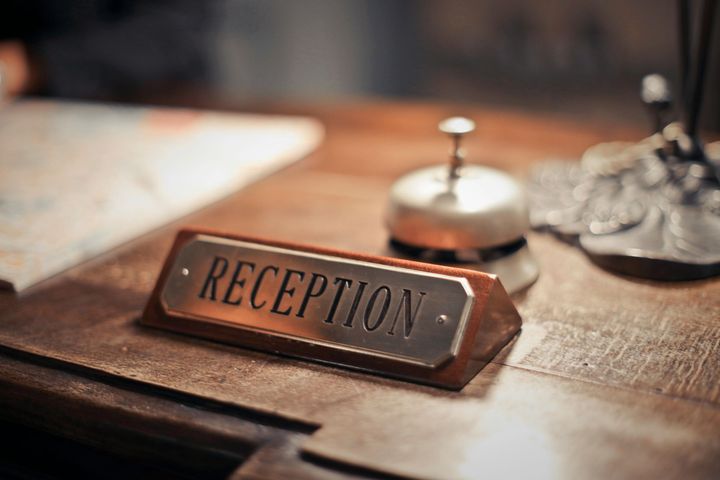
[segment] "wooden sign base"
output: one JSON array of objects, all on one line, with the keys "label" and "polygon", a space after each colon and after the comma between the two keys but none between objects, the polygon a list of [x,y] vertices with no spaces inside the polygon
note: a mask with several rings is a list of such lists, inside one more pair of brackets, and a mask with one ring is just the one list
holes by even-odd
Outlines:
[{"label": "wooden sign base", "polygon": [[144,312],[142,324],[254,349],[313,360],[451,389],[460,389],[508,343],[521,327],[520,316],[497,278],[481,272],[305,245],[272,241],[203,229],[191,228],[179,232]]}]

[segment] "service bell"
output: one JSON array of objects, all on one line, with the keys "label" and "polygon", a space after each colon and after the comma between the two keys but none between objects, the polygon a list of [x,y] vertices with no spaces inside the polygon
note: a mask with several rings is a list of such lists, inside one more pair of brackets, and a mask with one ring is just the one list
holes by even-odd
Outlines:
[{"label": "service bell", "polygon": [[538,275],[538,267],[527,246],[525,235],[530,227],[527,203],[523,189],[517,181],[501,171],[481,166],[464,164],[465,153],[461,146],[462,136],[473,131],[476,127],[472,120],[461,117],[451,117],[440,122],[438,130],[449,135],[452,141],[450,164],[442,164],[413,171],[398,179],[391,188],[386,219],[391,238],[390,243],[394,251],[404,256],[418,260],[475,269],[498,275],[508,292],[518,291],[534,282]]}]

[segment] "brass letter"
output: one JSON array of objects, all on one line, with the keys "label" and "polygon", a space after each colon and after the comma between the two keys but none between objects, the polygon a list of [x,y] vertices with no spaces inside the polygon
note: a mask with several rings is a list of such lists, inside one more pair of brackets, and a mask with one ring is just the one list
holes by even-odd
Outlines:
[{"label": "brass letter", "polygon": [[[211,267],[209,271],[203,287],[199,295],[199,298],[205,298],[208,287],[210,287],[210,300],[216,300],[215,296],[216,294],[216,281],[225,274],[228,266],[228,260],[223,257],[215,256]],[[216,268],[220,263],[222,261],[221,271],[218,273],[215,272]]]},{"label": "brass letter", "polygon": [[[366,307],[363,324],[367,331],[374,331],[382,324],[386,316],[391,300],[391,292],[389,287],[385,286],[381,286],[373,292]],[[378,296],[382,291],[384,294],[384,298],[381,310],[374,324],[370,325],[370,319],[375,302]]]},{"label": "brass letter", "polygon": [[250,273],[254,271],[255,264],[250,262],[246,262],[238,260],[231,280],[229,284],[223,299],[223,303],[234,305],[240,305],[242,298],[241,294],[236,301],[230,300],[236,285],[243,289],[246,281],[245,277],[244,279],[238,279],[238,278],[242,270],[243,266],[247,265],[250,269]]},{"label": "brass letter", "polygon": [[324,322],[332,324],[334,316],[336,312],[340,299],[343,294],[346,287],[350,287],[353,283],[352,280],[340,277],[337,277],[333,283],[337,285],[339,282],[340,284],[338,287],[337,292],[335,296],[332,304],[327,316]]},{"label": "brass letter", "polygon": [[366,287],[368,283],[363,281],[359,281],[359,287],[347,316],[346,320],[343,324],[343,326],[348,327],[352,327],[355,315],[360,301]]},{"label": "brass letter", "polygon": [[292,297],[295,291],[295,288],[287,288],[291,275],[297,275],[302,282],[304,276],[304,272],[290,269],[287,269],[280,286],[278,293],[271,311],[274,313],[287,316],[289,315],[292,307],[288,307],[285,311],[280,311],[279,308],[284,296]]},{"label": "brass letter", "polygon": [[426,293],[424,292],[419,292],[420,296],[414,311],[414,313],[411,308],[411,301],[412,291],[407,289],[403,289],[403,296],[398,305],[391,329],[388,331],[388,335],[393,335],[400,312],[404,307],[405,315],[405,323],[404,334],[405,338],[408,338],[414,325],[414,323],[420,309],[423,300]]},{"label": "brass letter", "polygon": [[273,271],[276,277],[278,273],[278,267],[270,265],[263,268],[259,273],[256,281],[251,293],[250,299],[250,303],[253,309],[259,309],[263,307],[268,302],[264,301],[260,304],[256,304],[256,297],[259,291],[260,285],[264,278],[265,274],[269,271]]},{"label": "brass letter", "polygon": [[[321,274],[315,273],[313,272],[308,288],[306,292],[299,310],[296,316],[300,318],[304,318],[304,313],[309,301],[310,297],[319,297],[325,290],[327,286],[327,277]],[[319,290],[317,292],[313,292],[314,285],[318,279],[322,280]]]}]

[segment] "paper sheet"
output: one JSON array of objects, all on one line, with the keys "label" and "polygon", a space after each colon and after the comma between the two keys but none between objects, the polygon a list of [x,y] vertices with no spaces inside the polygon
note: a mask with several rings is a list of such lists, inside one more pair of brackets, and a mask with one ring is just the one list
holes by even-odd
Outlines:
[{"label": "paper sheet", "polygon": [[22,100],[0,108],[0,281],[18,291],[155,228],[222,198],[244,186],[306,155],[318,145],[323,135],[322,125],[310,118],[250,115],[166,108],[135,107],[69,102]]}]

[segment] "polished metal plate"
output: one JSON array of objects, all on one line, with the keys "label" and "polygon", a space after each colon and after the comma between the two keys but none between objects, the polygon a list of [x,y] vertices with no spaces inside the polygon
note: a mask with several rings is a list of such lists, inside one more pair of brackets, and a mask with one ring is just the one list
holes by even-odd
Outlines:
[{"label": "polished metal plate", "polygon": [[456,356],[475,300],[472,289],[465,278],[438,274],[212,236],[199,234],[182,246],[168,274],[160,296],[162,306],[168,315],[197,321],[227,325],[243,330],[252,330],[313,345],[319,345],[431,368],[437,367]]}]

